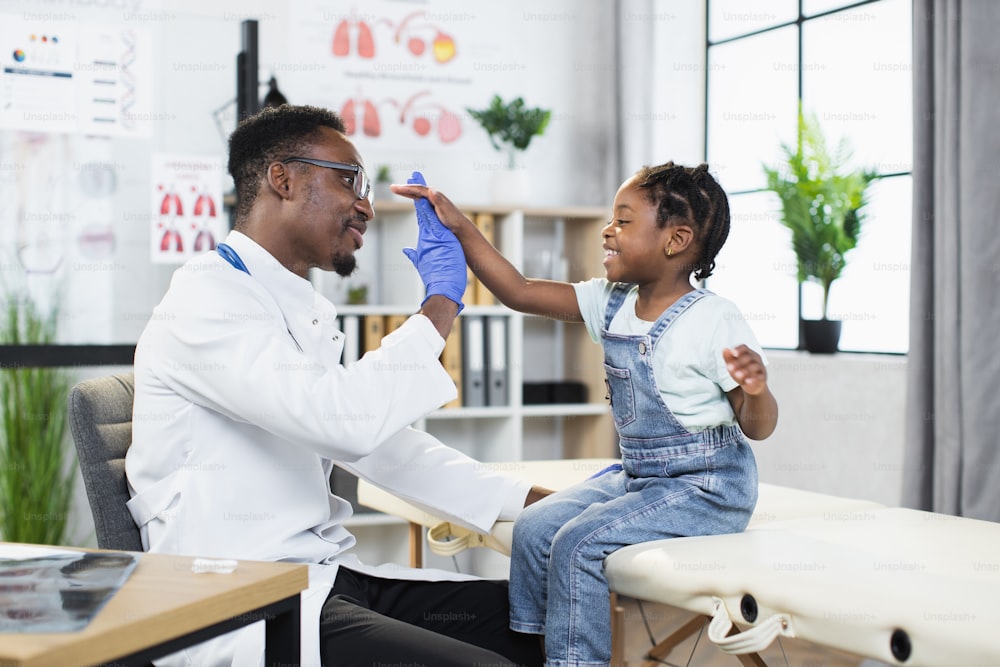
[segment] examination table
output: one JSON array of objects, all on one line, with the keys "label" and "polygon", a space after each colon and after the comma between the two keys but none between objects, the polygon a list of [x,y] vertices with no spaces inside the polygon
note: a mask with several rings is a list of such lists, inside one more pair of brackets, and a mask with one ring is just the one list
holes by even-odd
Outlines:
[{"label": "examination table", "polygon": [[[611,592],[614,664],[622,664],[623,630],[615,595],[672,606],[697,614],[648,653],[650,659],[661,660],[678,644],[708,624],[708,636],[722,651],[733,654],[745,665],[764,665],[757,653],[779,636],[794,637],[893,665],[986,667],[1000,662],[1000,524],[901,508],[761,483],[758,503],[748,529],[739,534],[677,538],[624,547],[604,561]],[[513,524],[500,521],[489,535],[480,535],[440,516],[434,516],[362,480],[357,489],[361,505],[407,519],[411,525],[411,564],[420,566],[424,528],[429,550],[449,556],[471,547],[487,547],[508,555]],[[609,458],[484,464],[552,489],[562,489],[616,462]]]}]

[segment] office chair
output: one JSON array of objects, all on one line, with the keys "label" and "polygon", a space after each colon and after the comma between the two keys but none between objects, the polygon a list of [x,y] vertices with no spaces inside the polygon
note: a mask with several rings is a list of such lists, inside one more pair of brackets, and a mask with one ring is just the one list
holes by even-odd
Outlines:
[{"label": "office chair", "polygon": [[132,414],[134,395],[134,377],[132,373],[124,373],[81,381],[72,388],[68,400],[68,417],[95,526],[98,546],[105,549],[143,551],[140,532],[125,504],[130,498],[125,475],[125,456],[132,439]]}]

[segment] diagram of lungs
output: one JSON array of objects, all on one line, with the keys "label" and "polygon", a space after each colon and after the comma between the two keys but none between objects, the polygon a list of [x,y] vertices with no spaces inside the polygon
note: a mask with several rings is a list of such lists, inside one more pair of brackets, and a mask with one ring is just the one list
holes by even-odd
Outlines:
[{"label": "diagram of lungs", "polygon": [[361,128],[365,136],[376,137],[381,136],[381,124],[378,111],[374,103],[369,99],[363,98],[355,99],[351,98],[346,101],[340,112],[346,128],[346,134],[353,135],[357,131],[359,116],[361,121]]},{"label": "diagram of lungs", "polygon": [[378,104],[360,94],[356,97],[350,98],[341,106],[340,113],[345,124],[346,134],[350,136],[356,134],[360,128],[364,135],[372,138],[381,136],[382,128],[379,107],[387,105],[400,109],[398,119],[399,124],[409,128],[420,137],[432,136],[435,129],[437,138],[441,143],[446,144],[456,141],[462,134],[462,126],[460,117],[449,109],[442,105],[426,98],[431,95],[431,91],[420,91],[402,103],[390,98]]},{"label": "diagram of lungs", "polygon": [[171,189],[164,194],[160,208],[160,226],[163,230],[160,245],[160,252],[183,252],[183,240],[177,227],[177,222],[183,215],[183,207],[180,197]]},{"label": "diagram of lungs", "polygon": [[375,44],[372,31],[368,23],[362,20],[343,19],[338,24],[334,31],[332,42],[332,52],[334,56],[341,57],[348,56],[351,52],[352,41],[358,56],[369,59],[375,57]]},{"label": "diagram of lungs", "polygon": [[[426,12],[418,11],[408,15],[397,23],[387,19],[379,20],[379,24],[387,24],[393,29],[392,42],[397,45],[404,45],[411,55],[418,58],[423,57],[430,46],[430,52],[436,63],[443,64],[455,58],[457,51],[455,39],[450,35],[442,31],[437,25],[420,20],[426,18]],[[340,20],[335,26],[332,37],[331,52],[336,57],[347,57],[354,53],[360,58],[371,59],[376,56],[376,39],[370,22],[354,16]]]},{"label": "diagram of lungs", "polygon": [[211,230],[212,225],[216,216],[216,207],[214,198],[206,192],[201,192],[196,199],[193,212],[194,220],[191,227],[195,232],[194,248],[195,252],[212,250],[216,249],[216,242]]}]

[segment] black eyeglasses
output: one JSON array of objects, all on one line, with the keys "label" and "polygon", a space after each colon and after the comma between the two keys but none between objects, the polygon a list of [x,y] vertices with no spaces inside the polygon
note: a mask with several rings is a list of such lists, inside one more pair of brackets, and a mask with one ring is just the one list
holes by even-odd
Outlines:
[{"label": "black eyeglasses", "polygon": [[370,181],[366,173],[362,167],[358,165],[327,161],[318,159],[301,157],[292,157],[281,160],[281,163],[300,162],[326,168],[353,172],[352,182],[353,190],[358,199],[368,199],[369,203],[373,205],[373,195]]}]

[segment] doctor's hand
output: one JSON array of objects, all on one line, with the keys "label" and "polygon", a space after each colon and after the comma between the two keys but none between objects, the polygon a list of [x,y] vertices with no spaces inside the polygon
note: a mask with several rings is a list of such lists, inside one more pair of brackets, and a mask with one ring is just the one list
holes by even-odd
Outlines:
[{"label": "doctor's hand", "polygon": [[525,499],[524,506],[526,507],[540,500],[548,495],[550,495],[555,492],[542,486],[532,486]]},{"label": "doctor's hand", "polygon": [[[425,286],[426,292],[425,300],[434,295],[442,295],[457,304],[459,313],[463,308],[462,298],[467,284],[467,272],[465,256],[461,245],[455,235],[441,223],[429,201],[425,198],[414,199],[418,225],[418,238],[416,248],[404,248],[403,252],[415,266]],[[421,172],[414,172],[408,182],[426,186]]]}]

